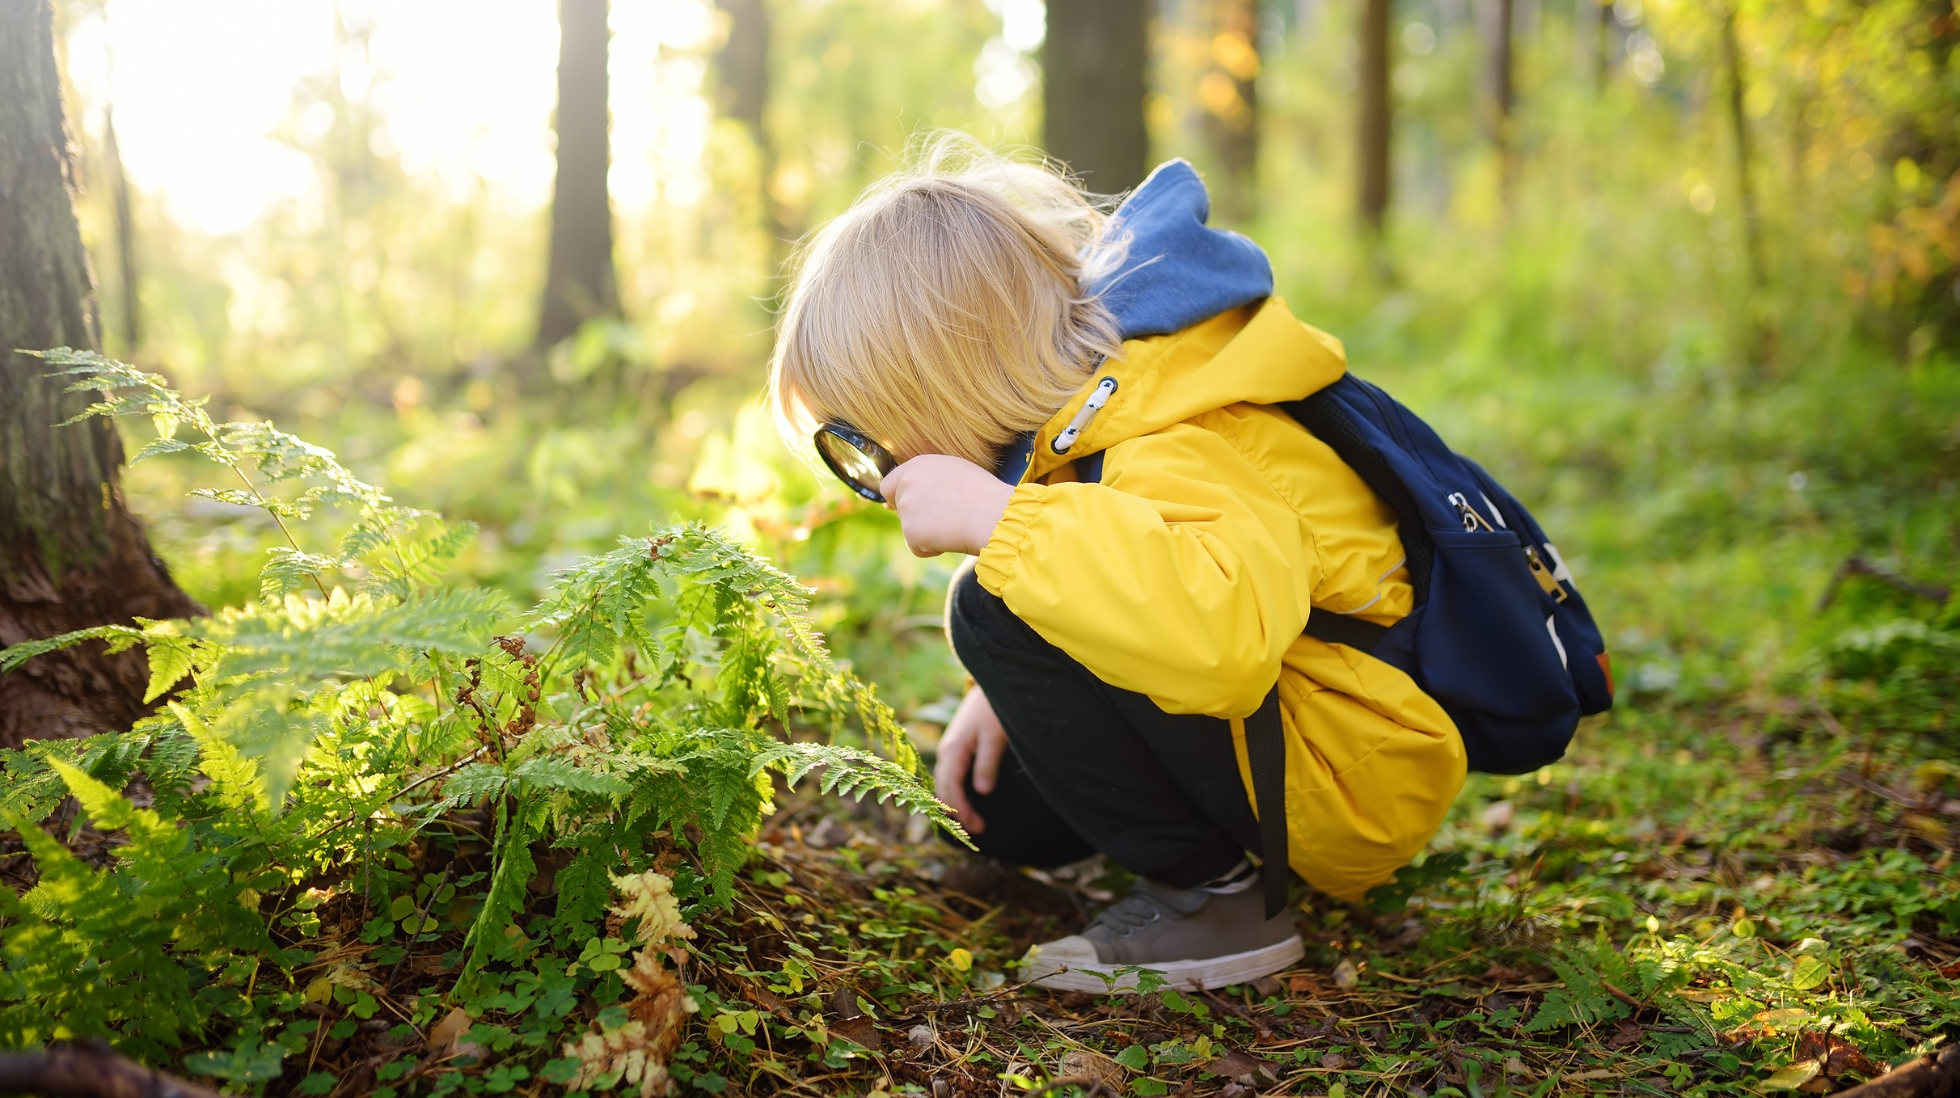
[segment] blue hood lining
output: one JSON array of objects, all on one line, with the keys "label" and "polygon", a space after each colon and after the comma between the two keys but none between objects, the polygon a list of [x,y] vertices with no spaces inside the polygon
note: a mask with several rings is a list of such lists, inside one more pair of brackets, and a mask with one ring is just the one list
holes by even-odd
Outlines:
[{"label": "blue hood lining", "polygon": [[[1118,208],[1108,237],[1126,239],[1128,253],[1113,273],[1091,286],[1114,316],[1123,340],[1175,333],[1224,312],[1270,297],[1274,286],[1271,262],[1261,247],[1241,234],[1208,227],[1209,195],[1201,177],[1189,162],[1178,158],[1160,165]],[[1008,483],[1018,483],[1031,462],[1034,434],[1030,432],[1007,447],[995,474]]]}]

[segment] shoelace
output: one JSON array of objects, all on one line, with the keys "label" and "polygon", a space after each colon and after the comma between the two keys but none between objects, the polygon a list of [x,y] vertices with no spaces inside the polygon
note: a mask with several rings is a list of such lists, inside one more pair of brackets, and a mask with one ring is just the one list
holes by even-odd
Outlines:
[{"label": "shoelace", "polygon": [[1106,909],[1093,920],[1091,926],[1100,924],[1118,932],[1120,936],[1127,937],[1136,930],[1162,918],[1162,909],[1154,899],[1144,894],[1132,892]]}]

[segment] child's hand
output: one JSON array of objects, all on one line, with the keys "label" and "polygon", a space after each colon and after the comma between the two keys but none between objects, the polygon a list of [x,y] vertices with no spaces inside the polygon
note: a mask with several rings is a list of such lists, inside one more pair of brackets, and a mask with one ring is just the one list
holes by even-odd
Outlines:
[{"label": "child's hand", "polygon": [[966,799],[965,785],[970,767],[975,792],[989,795],[995,788],[1001,760],[1008,745],[1004,729],[984,693],[977,686],[970,689],[947,727],[938,749],[934,777],[936,795],[952,809],[969,832],[979,834],[986,829],[985,821]]},{"label": "child's hand", "polygon": [[929,557],[952,551],[976,556],[989,540],[1012,496],[1013,488],[980,467],[964,459],[941,455],[921,455],[905,462],[884,477],[879,489],[898,514],[908,547],[916,556]]}]

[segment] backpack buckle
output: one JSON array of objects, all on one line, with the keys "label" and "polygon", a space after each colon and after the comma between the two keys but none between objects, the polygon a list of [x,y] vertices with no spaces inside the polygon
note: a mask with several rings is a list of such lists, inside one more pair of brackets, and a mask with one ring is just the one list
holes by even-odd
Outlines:
[{"label": "backpack buckle", "polygon": [[1534,578],[1545,593],[1562,603],[1568,600],[1569,593],[1546,565],[1534,545],[1526,544],[1523,550]]}]

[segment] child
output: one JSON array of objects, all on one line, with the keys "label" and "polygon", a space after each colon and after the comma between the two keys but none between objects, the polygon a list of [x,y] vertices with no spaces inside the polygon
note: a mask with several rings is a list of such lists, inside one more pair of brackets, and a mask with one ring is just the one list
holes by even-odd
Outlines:
[{"label": "child", "polygon": [[1287,870],[1248,859],[1263,850],[1245,724],[1276,684],[1284,742],[1285,843],[1291,868],[1322,892],[1351,901],[1388,879],[1429,840],[1465,779],[1465,750],[1450,717],[1403,672],[1349,647],[1304,634],[1310,616],[1338,615],[1386,626],[1410,611],[1413,595],[1393,511],[1327,446],[1271,404],[1303,398],[1344,374],[1340,343],[1294,319],[1272,292],[1271,264],[1251,240],[1205,227],[1209,196],[1187,162],[1165,163],[1109,217],[1059,175],[992,156],[955,136],[932,145],[919,168],[883,180],[809,242],[789,295],[772,368],[771,397],[793,446],[815,437],[824,460],[857,490],[894,507],[914,554],[971,553],[948,598],[948,634],[973,683],[940,744],[935,780],[982,852],[1017,864],[1051,868],[1101,851],[1138,876],[1136,887],[1077,934],[1030,950],[1031,975],[1050,987],[1097,991],[1124,966],[1157,968],[1177,987],[1216,987],[1278,972],[1303,956],[1290,918],[1268,918],[1259,875]]}]

